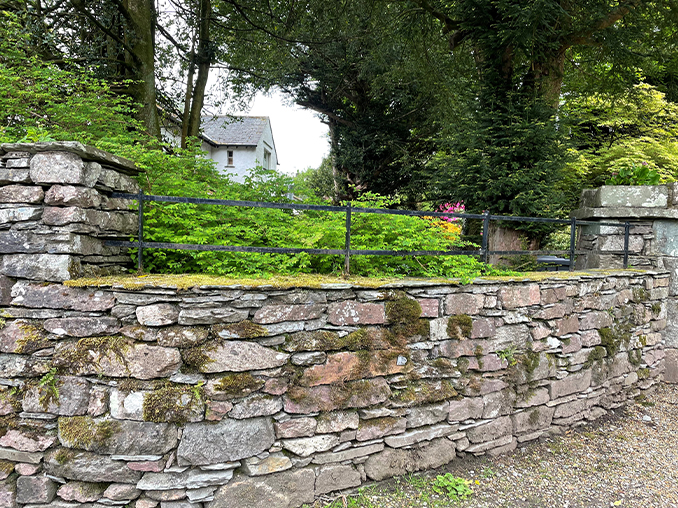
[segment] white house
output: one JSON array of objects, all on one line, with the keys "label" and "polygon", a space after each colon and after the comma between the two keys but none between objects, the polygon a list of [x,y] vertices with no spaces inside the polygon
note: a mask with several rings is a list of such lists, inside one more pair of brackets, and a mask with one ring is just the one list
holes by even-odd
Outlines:
[{"label": "white house", "polygon": [[235,181],[243,182],[248,170],[260,165],[266,169],[276,169],[278,161],[269,117],[225,116],[207,116],[202,118],[201,124],[203,148],[216,163],[220,172],[232,174]]},{"label": "white house", "polygon": [[[222,173],[232,175],[233,180],[242,183],[249,169],[259,166],[269,169],[276,169],[278,161],[269,117],[221,115],[219,116],[202,116],[201,121],[201,129],[202,149],[216,162],[218,170]],[[178,145],[180,140],[179,131],[180,122],[171,116],[167,125],[162,128],[163,137]]]}]

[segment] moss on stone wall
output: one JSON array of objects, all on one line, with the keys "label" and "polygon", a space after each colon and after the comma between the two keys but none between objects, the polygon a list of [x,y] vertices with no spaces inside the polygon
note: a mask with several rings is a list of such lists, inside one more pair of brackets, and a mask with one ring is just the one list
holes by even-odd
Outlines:
[{"label": "moss on stone wall", "polygon": [[256,378],[249,373],[230,373],[223,376],[214,386],[214,390],[224,394],[225,396],[234,398],[238,397],[242,397],[260,389],[265,384],[263,380]]},{"label": "moss on stone wall", "polygon": [[447,336],[460,340],[470,338],[472,330],[473,321],[471,317],[465,314],[455,315],[449,317],[447,327]]},{"label": "moss on stone wall", "polygon": [[248,339],[264,337],[268,336],[268,330],[264,327],[247,320],[245,320],[238,323],[212,325],[211,329],[212,335],[221,336],[225,338],[235,338]]},{"label": "moss on stone wall", "polygon": [[144,420],[159,423],[175,423],[182,424],[190,421],[193,415],[204,411],[204,391],[201,385],[195,386],[191,386],[175,384],[167,384],[167,385],[151,392],[145,395],[142,407]]},{"label": "moss on stone wall", "polygon": [[59,434],[67,445],[72,448],[78,448],[89,449],[92,445],[105,444],[110,437],[114,434],[119,424],[111,420],[104,420],[97,422],[88,416],[76,416],[72,417],[60,417],[58,423],[58,428]]},{"label": "moss on stone wall", "polygon": [[76,371],[91,365],[98,365],[101,359],[105,357],[116,361],[127,369],[126,353],[132,348],[132,341],[122,336],[104,336],[102,337],[89,337],[83,338],[55,353],[53,361],[54,365],[63,371]]}]

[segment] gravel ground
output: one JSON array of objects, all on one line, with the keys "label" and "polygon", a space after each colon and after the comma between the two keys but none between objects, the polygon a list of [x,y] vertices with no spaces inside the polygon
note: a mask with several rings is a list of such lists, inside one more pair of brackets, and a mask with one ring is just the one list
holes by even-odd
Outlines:
[{"label": "gravel ground", "polygon": [[[361,490],[359,494],[336,499],[331,503],[316,503],[315,507],[405,508],[409,507],[434,508],[452,506],[460,508],[597,508],[602,507],[657,508],[678,508],[678,385],[661,385],[645,401],[630,405],[589,425],[569,432],[563,436],[538,442],[501,457],[457,460],[438,470],[423,474],[393,479]],[[431,487],[436,475],[448,473],[470,480],[474,493],[469,499],[453,501],[434,493]]]}]

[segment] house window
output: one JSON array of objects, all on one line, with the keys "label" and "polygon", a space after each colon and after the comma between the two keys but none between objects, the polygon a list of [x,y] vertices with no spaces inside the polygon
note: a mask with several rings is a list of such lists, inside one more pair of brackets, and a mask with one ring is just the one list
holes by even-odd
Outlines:
[{"label": "house window", "polygon": [[227,153],[227,166],[234,166],[234,153],[232,150],[228,150]]},{"label": "house window", "polygon": [[265,169],[271,169],[271,152],[265,149],[264,150],[264,164],[263,164]]}]

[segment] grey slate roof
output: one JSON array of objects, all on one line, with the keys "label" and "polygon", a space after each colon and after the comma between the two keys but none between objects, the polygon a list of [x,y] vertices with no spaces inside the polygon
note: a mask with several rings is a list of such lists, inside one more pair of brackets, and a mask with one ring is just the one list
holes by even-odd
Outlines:
[{"label": "grey slate roof", "polygon": [[261,138],[269,118],[264,116],[257,117],[221,115],[219,116],[203,116],[201,119],[201,126],[203,130],[203,136],[216,145],[227,145],[256,146]]}]

